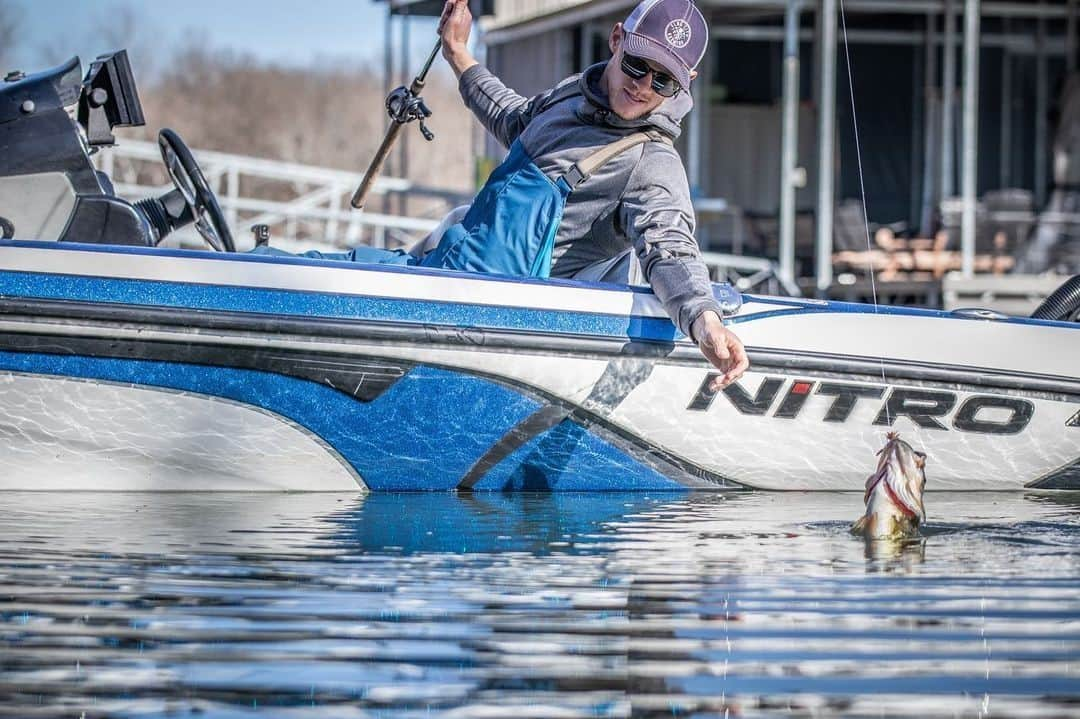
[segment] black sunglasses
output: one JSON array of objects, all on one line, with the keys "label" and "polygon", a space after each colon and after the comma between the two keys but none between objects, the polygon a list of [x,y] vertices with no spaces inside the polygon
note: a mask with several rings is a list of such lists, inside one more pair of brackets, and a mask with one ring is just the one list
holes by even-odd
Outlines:
[{"label": "black sunglasses", "polygon": [[644,59],[628,54],[624,51],[621,62],[621,70],[628,76],[634,79],[641,79],[651,72],[652,76],[651,87],[659,95],[666,98],[672,98],[680,92],[681,87],[677,80],[669,74],[654,70]]}]

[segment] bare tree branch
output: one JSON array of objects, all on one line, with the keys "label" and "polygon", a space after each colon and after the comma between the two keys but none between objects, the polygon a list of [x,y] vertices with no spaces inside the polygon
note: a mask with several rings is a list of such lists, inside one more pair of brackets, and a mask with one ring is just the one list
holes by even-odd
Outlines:
[{"label": "bare tree branch", "polygon": [[[372,158],[385,130],[384,89],[380,72],[344,63],[322,63],[322,67],[349,67],[345,69],[317,70],[277,67],[257,62],[254,58],[208,47],[201,39],[191,38],[171,59],[158,82],[141,89],[147,122],[146,136],[154,136],[160,126],[169,126],[176,130],[194,147],[362,172]],[[408,127],[409,176],[420,184],[465,192],[472,188],[473,167],[469,141],[473,120],[458,96],[456,84],[448,74],[431,74],[424,98],[436,114],[428,123],[438,136],[432,144],[424,141],[415,127]]]}]

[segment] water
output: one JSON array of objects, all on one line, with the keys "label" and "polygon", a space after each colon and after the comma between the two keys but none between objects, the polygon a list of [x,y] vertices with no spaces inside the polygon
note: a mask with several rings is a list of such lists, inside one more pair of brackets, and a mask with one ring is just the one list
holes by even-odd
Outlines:
[{"label": "water", "polygon": [[862,507],[858,494],[522,495],[317,495],[4,493],[0,527],[0,716],[392,717],[1078,717],[1080,701],[1080,495],[928,494],[930,525],[923,543],[868,546],[845,531]]}]

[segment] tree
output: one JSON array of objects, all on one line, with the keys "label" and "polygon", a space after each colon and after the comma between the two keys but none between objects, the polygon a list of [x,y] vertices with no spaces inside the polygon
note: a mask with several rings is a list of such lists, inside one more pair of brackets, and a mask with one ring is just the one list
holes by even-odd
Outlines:
[{"label": "tree", "polygon": [[[200,40],[191,39],[174,56],[156,82],[140,89],[148,125],[145,137],[155,137],[158,128],[166,125],[178,131],[191,147],[363,172],[381,142],[386,124],[381,73],[370,68],[339,64],[350,69],[312,69],[279,67],[258,62],[249,56],[212,48]],[[469,141],[473,120],[457,95],[456,83],[446,75],[431,74],[424,96],[436,115],[429,124],[439,137],[433,144],[424,141],[414,126],[408,127],[409,176],[419,184],[466,192],[471,189],[472,165]]]}]

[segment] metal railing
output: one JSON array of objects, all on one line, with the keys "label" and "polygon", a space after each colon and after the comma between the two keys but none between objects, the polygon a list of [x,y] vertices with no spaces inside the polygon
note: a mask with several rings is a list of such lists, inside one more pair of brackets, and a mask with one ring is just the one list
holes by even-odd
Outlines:
[{"label": "metal railing", "polygon": [[[362,178],[360,173],[218,152],[193,151],[224,212],[239,249],[251,248],[254,241],[247,229],[256,224],[270,225],[273,245],[291,251],[302,249],[335,250],[362,244],[378,247],[396,247],[411,243],[425,236],[454,203],[452,193],[425,190],[402,178],[386,177],[378,178],[372,192],[377,195],[408,192],[415,216],[411,217],[350,210],[349,197]],[[157,143],[129,140],[94,155],[99,169],[109,175],[119,196],[133,200],[164,194],[174,187],[165,174]],[[171,235],[167,244],[198,247],[203,244],[194,228],[189,226]]]},{"label": "metal railing", "polygon": [[803,293],[797,284],[782,275],[776,262],[763,258],[752,257],[711,252],[703,252],[702,257],[710,272],[711,280],[718,282],[728,282],[741,291],[749,293],[801,297]]}]

